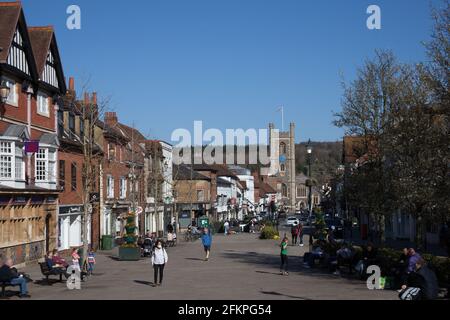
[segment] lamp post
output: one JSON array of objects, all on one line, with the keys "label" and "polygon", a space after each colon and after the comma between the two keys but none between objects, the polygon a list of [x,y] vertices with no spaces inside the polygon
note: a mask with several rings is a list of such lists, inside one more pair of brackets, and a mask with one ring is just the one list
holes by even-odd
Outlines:
[{"label": "lamp post", "polygon": [[312,150],[313,150],[312,146],[310,138],[306,147],[307,152],[308,170],[308,175],[309,181],[308,186],[309,190],[308,199],[309,211],[310,217],[312,214],[312,179],[311,170]]},{"label": "lamp post", "polygon": [[6,85],[6,82],[2,82],[0,88],[0,105],[2,105],[3,106],[6,102],[10,93],[10,89],[9,86]]}]

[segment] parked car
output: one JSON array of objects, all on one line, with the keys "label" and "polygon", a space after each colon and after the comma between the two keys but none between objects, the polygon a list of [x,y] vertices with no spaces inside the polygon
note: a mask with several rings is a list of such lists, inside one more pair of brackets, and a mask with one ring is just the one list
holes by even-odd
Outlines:
[{"label": "parked car", "polygon": [[291,216],[286,219],[286,225],[290,227],[300,224],[300,220],[298,218],[294,217]]}]

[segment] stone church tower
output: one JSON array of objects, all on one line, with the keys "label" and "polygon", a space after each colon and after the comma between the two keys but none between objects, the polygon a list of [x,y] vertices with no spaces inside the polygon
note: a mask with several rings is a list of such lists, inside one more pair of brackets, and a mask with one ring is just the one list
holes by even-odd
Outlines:
[{"label": "stone church tower", "polygon": [[279,182],[277,186],[277,190],[281,195],[282,200],[287,200],[287,204],[293,212],[295,212],[296,204],[296,168],[295,145],[295,123],[290,123],[290,130],[286,132],[281,132],[275,128],[274,123],[269,124],[270,156],[270,163],[269,176],[279,178]]}]

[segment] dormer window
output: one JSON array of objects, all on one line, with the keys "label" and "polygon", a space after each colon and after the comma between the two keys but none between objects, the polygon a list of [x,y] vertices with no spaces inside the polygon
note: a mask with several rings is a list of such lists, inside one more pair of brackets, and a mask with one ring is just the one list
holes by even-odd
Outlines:
[{"label": "dormer window", "polygon": [[38,92],[37,99],[37,110],[38,114],[49,117],[48,116],[50,115],[49,110],[49,100],[48,96],[44,93],[40,92]]}]

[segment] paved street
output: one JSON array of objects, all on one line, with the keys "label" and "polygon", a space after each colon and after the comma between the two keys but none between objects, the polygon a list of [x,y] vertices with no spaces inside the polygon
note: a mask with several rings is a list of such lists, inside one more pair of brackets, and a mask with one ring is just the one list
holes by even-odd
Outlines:
[{"label": "paved street", "polygon": [[[176,248],[168,248],[169,262],[165,272],[165,280],[162,287],[152,287],[153,275],[149,259],[133,262],[124,262],[113,259],[114,252],[102,252],[98,254],[96,274],[83,284],[81,291],[69,291],[64,284],[56,283],[50,286],[34,283],[30,285],[30,291],[34,299],[185,299],[207,300],[212,299],[249,299],[253,300],[276,299],[396,299],[396,293],[391,291],[369,291],[362,282],[301,268],[301,261],[299,257],[304,249],[297,247],[289,247],[291,275],[285,277],[278,274],[279,269],[278,242],[257,240],[257,235],[240,234],[227,237],[220,235],[214,236],[212,259],[208,262],[203,262],[203,251],[200,242],[190,243],[180,243]],[[38,269],[34,267],[27,270],[35,281],[42,278]]]}]

